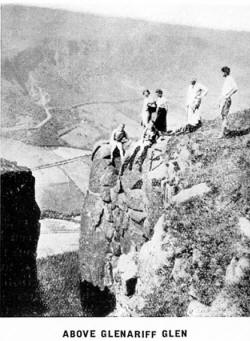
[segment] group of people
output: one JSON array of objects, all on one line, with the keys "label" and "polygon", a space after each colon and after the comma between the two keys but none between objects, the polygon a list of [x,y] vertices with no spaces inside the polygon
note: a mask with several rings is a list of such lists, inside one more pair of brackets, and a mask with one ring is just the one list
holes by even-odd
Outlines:
[{"label": "group of people", "polygon": [[[167,131],[167,117],[168,105],[167,100],[165,96],[163,96],[163,92],[160,88],[155,91],[156,95],[156,98],[153,98],[153,97],[148,89],[147,89],[143,91],[144,100],[141,115],[141,124],[145,129],[149,123],[149,122],[153,122],[155,127],[159,132],[161,134]],[[152,118],[154,114],[155,118]]]},{"label": "group of people", "polygon": [[[141,115],[141,124],[144,129],[142,137],[139,144],[141,151],[141,155],[151,145],[156,142],[157,138],[163,135],[167,132],[167,122],[168,102],[161,89],[157,89],[155,92],[156,96],[154,98],[148,89],[143,91],[144,100]],[[207,95],[208,89],[194,78],[192,79],[188,88],[186,101],[187,121],[187,126],[194,127],[201,125],[200,109],[202,98]],[[228,122],[228,117],[232,101],[232,97],[238,90],[237,84],[231,75],[231,70],[227,65],[221,68],[222,75],[225,79],[222,89],[221,95],[219,99],[219,108],[222,121],[222,125],[220,134],[218,138],[224,137],[226,133]],[[110,139],[111,153],[111,163],[114,163],[114,153],[116,149],[118,149],[123,163],[123,161],[125,154],[124,143],[129,140],[128,136],[125,130],[125,125],[121,124],[118,128],[113,131]]]}]

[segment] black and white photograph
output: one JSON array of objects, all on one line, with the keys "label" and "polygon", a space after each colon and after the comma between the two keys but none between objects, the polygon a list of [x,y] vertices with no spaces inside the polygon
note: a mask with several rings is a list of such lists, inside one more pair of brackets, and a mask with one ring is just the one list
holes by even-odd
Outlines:
[{"label": "black and white photograph", "polygon": [[[69,331],[67,323],[73,319],[62,319],[59,339],[145,339],[180,338],[193,341],[182,321],[209,321],[213,318],[236,318],[249,323],[250,311],[250,3],[238,1],[163,1],[159,0],[75,1],[27,1],[1,2],[1,147],[0,312],[0,322],[35,320],[56,321],[50,318],[89,318],[83,321],[107,321],[108,330],[91,335],[90,327],[77,322],[81,331]],[[115,331],[117,318],[143,318],[144,328],[119,324]],[[168,325],[154,335],[154,323],[144,318],[157,318]],[[18,340],[10,333],[2,341]],[[234,340],[246,341],[246,333],[237,339],[235,329]],[[233,340],[228,335],[210,340]],[[170,317],[177,322],[172,329]],[[57,341],[53,337],[42,340]]]}]

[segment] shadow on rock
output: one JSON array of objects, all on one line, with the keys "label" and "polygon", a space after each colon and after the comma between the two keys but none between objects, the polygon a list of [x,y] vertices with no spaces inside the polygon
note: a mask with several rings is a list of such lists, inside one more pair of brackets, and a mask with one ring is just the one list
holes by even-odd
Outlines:
[{"label": "shadow on rock", "polygon": [[13,290],[12,293],[5,293],[5,295],[1,297],[1,302],[0,317],[36,317],[42,316],[45,311],[46,311],[46,307],[42,301],[42,293],[40,292],[39,285],[36,285],[35,287],[19,289]]},{"label": "shadow on rock", "polygon": [[115,309],[116,303],[115,296],[106,286],[103,291],[98,287],[86,281],[80,283],[80,292],[82,309],[86,312],[88,316],[97,317],[105,317]]},{"label": "shadow on rock", "polygon": [[225,136],[229,138],[231,137],[235,137],[242,136],[246,135],[250,133],[250,127],[247,128],[242,130],[230,130],[228,129],[225,134]]}]

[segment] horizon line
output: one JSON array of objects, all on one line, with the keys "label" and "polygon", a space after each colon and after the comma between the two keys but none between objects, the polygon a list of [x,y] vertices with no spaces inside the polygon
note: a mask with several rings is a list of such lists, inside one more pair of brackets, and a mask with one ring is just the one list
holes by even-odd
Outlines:
[{"label": "horizon line", "polygon": [[[206,24],[200,24],[196,22],[191,23],[184,20],[179,19],[179,17],[174,17],[166,19],[153,17],[149,18],[145,16],[138,15],[138,13],[134,13],[133,15],[126,13],[116,13],[107,11],[103,12],[99,10],[78,8],[80,7],[76,6],[77,7],[69,6],[58,6],[52,2],[50,4],[33,0],[32,3],[25,4],[24,2],[21,3],[9,1],[1,4],[1,8],[8,7],[36,8],[48,10],[61,11],[71,13],[75,13],[79,15],[83,14],[87,15],[91,15],[99,17],[103,17],[115,19],[123,19],[148,22],[149,23],[161,24],[165,24],[175,26],[181,26],[193,28],[198,28],[211,30],[216,31],[242,32],[246,33],[250,33],[250,24],[249,28],[243,27],[235,27],[233,24],[232,27],[218,26],[216,24],[212,25]],[[174,8],[175,11],[183,7],[183,13],[185,12],[184,8],[187,9],[186,5],[181,5],[175,6],[166,7],[166,9]],[[235,8],[247,9],[249,12],[249,18],[250,16],[250,6],[243,5],[239,6],[232,6]],[[214,8],[214,5],[210,5],[206,8]],[[39,4],[34,4],[34,2],[39,2]],[[221,4],[219,8],[222,8]],[[189,5],[189,11],[191,8]],[[196,8],[197,11],[197,5]]]}]

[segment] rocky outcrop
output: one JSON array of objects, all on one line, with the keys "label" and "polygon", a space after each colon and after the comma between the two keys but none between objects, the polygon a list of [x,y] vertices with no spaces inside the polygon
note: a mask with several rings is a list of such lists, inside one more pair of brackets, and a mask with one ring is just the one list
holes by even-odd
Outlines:
[{"label": "rocky outcrop", "polygon": [[28,168],[18,166],[15,164],[1,158],[1,238],[0,242],[1,256],[1,315],[6,316],[21,315],[27,306],[31,307],[37,288],[36,252],[40,229],[39,221],[40,211],[35,201],[34,184],[35,180],[31,172]]},{"label": "rocky outcrop", "polygon": [[[89,183],[89,189],[84,202],[82,217],[79,257],[80,261],[81,281],[108,293],[116,303],[116,308],[111,314],[117,316],[245,316],[250,314],[250,308],[247,303],[250,296],[248,287],[250,246],[249,241],[249,167],[248,136],[244,135],[233,140],[225,139],[218,142],[215,122],[210,122],[191,134],[162,138],[144,153],[140,153],[137,144],[132,144],[128,150],[122,168],[119,156],[115,159],[115,165],[110,165],[109,143],[98,146],[93,156],[93,163]],[[235,115],[231,125],[242,120],[242,115],[249,121],[248,111]],[[86,305],[89,299],[85,296]]]}]

